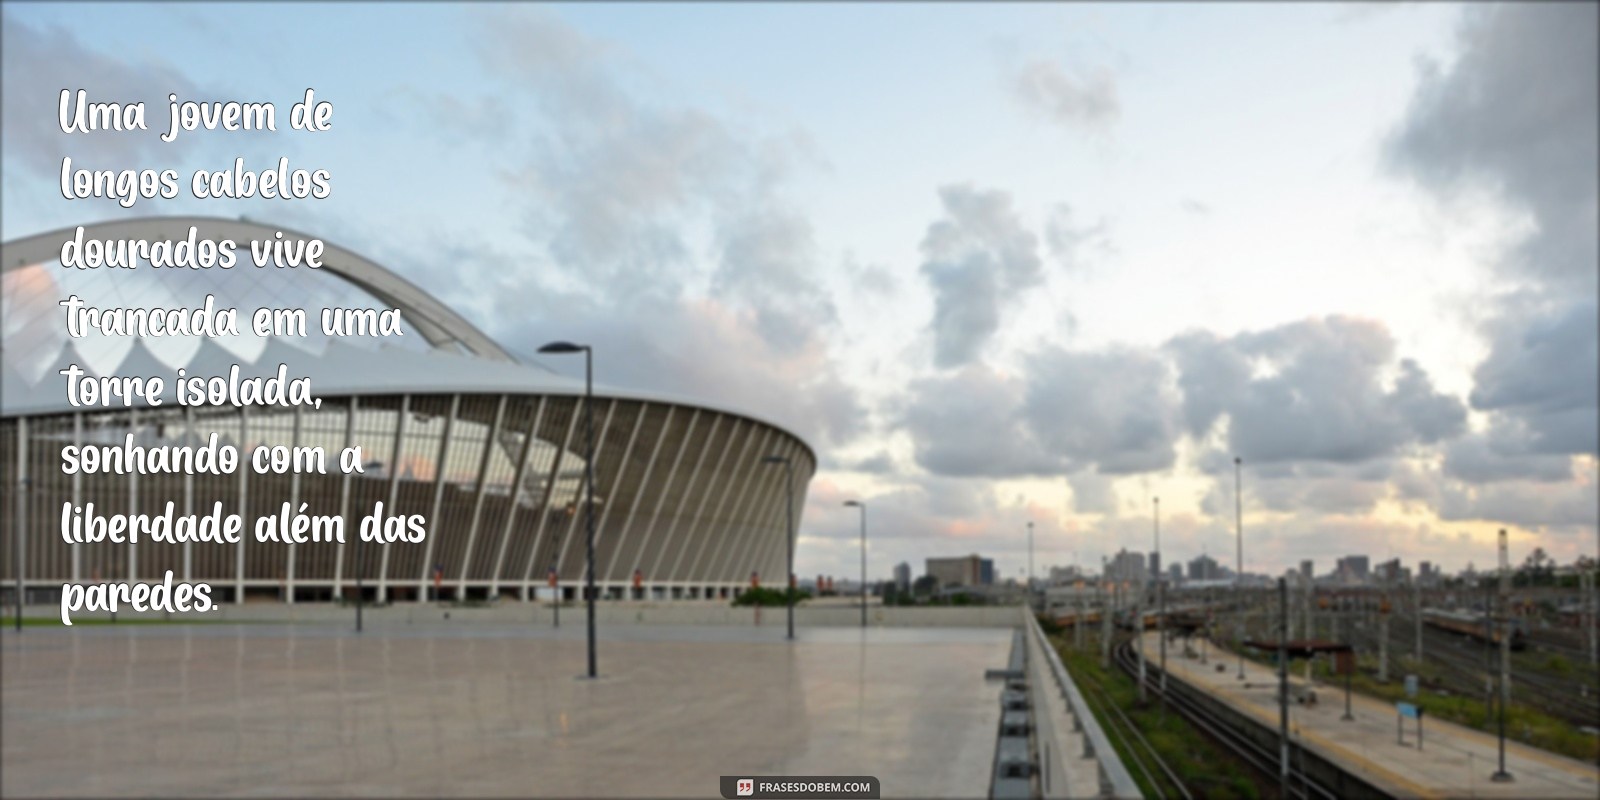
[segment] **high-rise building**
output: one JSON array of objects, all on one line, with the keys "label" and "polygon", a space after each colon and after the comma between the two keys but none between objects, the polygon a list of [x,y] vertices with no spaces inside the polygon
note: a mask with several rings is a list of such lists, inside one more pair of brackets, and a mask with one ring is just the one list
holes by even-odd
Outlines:
[{"label": "high-rise building", "polygon": [[1149,578],[1146,569],[1145,556],[1141,553],[1131,552],[1124,549],[1118,551],[1107,567],[1107,577],[1112,580],[1121,582],[1126,581],[1142,583]]},{"label": "high-rise building", "polygon": [[994,564],[992,559],[981,559],[979,563],[979,585],[988,586],[994,584]]},{"label": "high-rise building", "polygon": [[1206,580],[1215,580],[1222,577],[1218,562],[1207,555],[1203,555],[1190,561],[1188,567],[1188,576],[1191,581]]},{"label": "high-rise building", "polygon": [[1301,578],[1306,581],[1311,581],[1314,577],[1314,562],[1310,559],[1301,560],[1299,569]]},{"label": "high-rise building", "polygon": [[1151,552],[1148,561],[1150,572],[1152,579],[1159,579],[1162,574],[1160,556],[1159,552]]},{"label": "high-rise building", "polygon": [[912,580],[910,563],[902,562],[894,567],[894,583],[898,591],[902,592],[906,592],[910,590]]},{"label": "high-rise building", "polygon": [[1338,572],[1352,579],[1363,582],[1369,578],[1370,562],[1369,557],[1364,555],[1351,555],[1338,560]]}]

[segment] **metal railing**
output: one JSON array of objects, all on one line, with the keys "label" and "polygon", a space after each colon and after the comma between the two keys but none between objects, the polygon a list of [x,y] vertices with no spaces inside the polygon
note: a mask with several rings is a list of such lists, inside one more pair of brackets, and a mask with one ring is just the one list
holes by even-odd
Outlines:
[{"label": "metal railing", "polygon": [[[1095,760],[1101,796],[1124,798],[1143,798],[1142,793],[1063,664],[1057,651],[1050,643],[1034,616],[1027,608],[1023,608],[1024,626],[1029,630],[1028,641],[1033,651],[1029,659],[1030,669],[1048,672],[1049,679],[1035,684],[1038,688],[1033,694],[1035,712],[1034,717],[1039,744],[1044,797],[1066,797],[1066,769],[1072,760],[1091,758]],[[1078,754],[1069,753],[1059,738],[1048,708],[1043,708],[1045,691],[1051,682],[1073,720],[1074,731],[1082,735],[1083,751]]]}]

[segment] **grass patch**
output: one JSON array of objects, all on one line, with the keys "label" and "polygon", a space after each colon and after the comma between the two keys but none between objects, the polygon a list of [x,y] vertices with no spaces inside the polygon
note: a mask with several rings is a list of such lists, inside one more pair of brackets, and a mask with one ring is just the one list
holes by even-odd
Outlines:
[{"label": "grass patch", "polygon": [[[1078,652],[1056,639],[1055,644],[1065,666],[1087,696],[1096,685],[1104,689],[1114,704],[1122,709],[1189,791],[1199,798],[1258,798],[1264,795],[1254,770],[1191,726],[1175,709],[1168,709],[1164,718],[1155,699],[1143,705],[1139,703],[1135,681],[1115,668],[1105,669],[1100,665],[1098,645]],[[1100,722],[1131,773],[1147,796],[1164,796],[1165,779],[1160,787],[1150,787],[1134,764],[1135,756],[1124,749],[1129,746],[1110,733],[1115,721],[1100,718]]]}]

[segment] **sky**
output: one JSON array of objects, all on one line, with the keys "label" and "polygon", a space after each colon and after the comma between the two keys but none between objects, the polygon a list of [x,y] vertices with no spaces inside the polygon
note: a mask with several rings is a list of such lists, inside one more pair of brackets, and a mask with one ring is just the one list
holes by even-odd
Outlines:
[{"label": "sky", "polygon": [[[812,444],[821,460],[802,515],[797,572],[853,576],[859,567],[857,499],[867,504],[871,577],[887,577],[896,562],[980,552],[1007,578],[1026,570],[1030,521],[1038,570],[1154,546],[1156,503],[1166,564],[1208,553],[1232,565],[1236,533],[1233,457],[1241,458],[1245,570],[1272,574],[1309,557],[1322,573],[1348,553],[1481,569],[1495,560],[1494,531],[1509,528],[1513,562],[1540,547],[1563,562],[1598,552],[1600,385],[1597,4],[985,4],[52,4],[4,2],[1,223],[5,240],[89,221],[147,214],[243,215],[306,231],[371,257],[435,294],[518,354],[558,337],[593,343],[599,382],[717,399],[785,424]],[[102,100],[147,101],[152,120],[165,121],[166,98],[294,103],[308,87],[335,105],[334,128],[324,134],[192,132],[167,145],[151,136],[59,133],[56,94],[71,86]],[[334,194],[324,201],[65,201],[56,188],[63,154],[90,168],[223,168],[235,158],[331,171]]]}]

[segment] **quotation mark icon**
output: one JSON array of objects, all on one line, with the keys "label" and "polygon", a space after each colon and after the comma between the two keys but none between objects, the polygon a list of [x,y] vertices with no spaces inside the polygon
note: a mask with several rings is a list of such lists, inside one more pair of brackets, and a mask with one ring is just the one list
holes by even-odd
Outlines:
[{"label": "quotation mark icon", "polygon": [[736,792],[737,796],[752,796],[754,792],[754,786],[753,779],[738,779],[736,786]]}]

